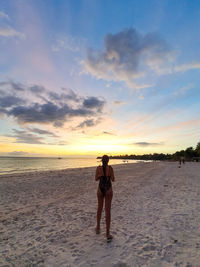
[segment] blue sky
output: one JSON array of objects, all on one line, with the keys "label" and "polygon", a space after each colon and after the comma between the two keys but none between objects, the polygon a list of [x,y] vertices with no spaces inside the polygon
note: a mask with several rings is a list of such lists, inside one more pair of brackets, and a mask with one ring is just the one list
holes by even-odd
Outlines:
[{"label": "blue sky", "polygon": [[138,154],[160,152],[171,153],[190,146],[195,146],[200,139],[200,91],[199,87],[200,81],[200,37],[198,33],[200,26],[200,1],[157,1],[100,1],[95,0],[73,1],[38,0],[32,1],[18,0],[14,1],[0,0],[0,93],[0,155],[98,155],[103,153],[114,154]]}]

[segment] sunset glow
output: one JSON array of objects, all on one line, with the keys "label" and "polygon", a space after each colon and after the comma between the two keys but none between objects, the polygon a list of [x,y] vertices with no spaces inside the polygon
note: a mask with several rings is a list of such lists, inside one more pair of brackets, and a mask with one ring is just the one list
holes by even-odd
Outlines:
[{"label": "sunset glow", "polygon": [[0,5],[0,124],[0,156],[82,156],[86,155],[97,156],[106,153],[110,155],[156,153],[172,153],[190,146],[195,146],[200,139],[200,72],[199,36],[196,32],[200,25],[199,15],[200,3],[196,1],[148,1],[120,1],[89,0],[81,1],[21,1],[1,0]]}]

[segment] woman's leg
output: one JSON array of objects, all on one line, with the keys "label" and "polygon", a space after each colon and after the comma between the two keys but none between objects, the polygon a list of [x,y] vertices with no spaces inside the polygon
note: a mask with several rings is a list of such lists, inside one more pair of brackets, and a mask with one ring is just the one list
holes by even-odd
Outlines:
[{"label": "woman's leg", "polygon": [[110,230],[111,214],[111,205],[113,194],[112,190],[108,190],[106,193],[105,198],[105,207],[106,223],[106,236],[108,237],[110,234]]},{"label": "woman's leg", "polygon": [[103,198],[101,191],[100,193],[98,189],[97,195],[98,201],[97,217],[97,223],[96,230],[99,231],[100,229],[100,225],[101,217],[103,206],[104,196]]}]

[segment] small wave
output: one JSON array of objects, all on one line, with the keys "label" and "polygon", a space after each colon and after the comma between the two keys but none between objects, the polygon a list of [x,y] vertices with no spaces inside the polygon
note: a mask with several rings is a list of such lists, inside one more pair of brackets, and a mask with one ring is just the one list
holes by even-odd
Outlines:
[{"label": "small wave", "polygon": [[37,169],[23,169],[23,170],[19,168],[15,169],[7,170],[0,171],[0,175],[11,174],[20,173],[31,172],[39,170]]}]

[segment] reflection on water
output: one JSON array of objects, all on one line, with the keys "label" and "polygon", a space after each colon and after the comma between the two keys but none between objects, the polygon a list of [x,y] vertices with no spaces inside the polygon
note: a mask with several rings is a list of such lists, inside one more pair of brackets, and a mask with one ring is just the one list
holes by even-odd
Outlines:
[{"label": "reflection on water", "polygon": [[[0,157],[0,175],[5,174],[17,173],[34,171],[55,170],[71,168],[77,168],[84,167],[97,166],[101,164],[101,163],[100,159],[92,158],[59,158],[29,157]],[[109,163],[110,165],[126,163],[124,160],[116,159],[111,159]],[[129,160],[128,163],[133,163],[139,162],[136,160]]]}]

